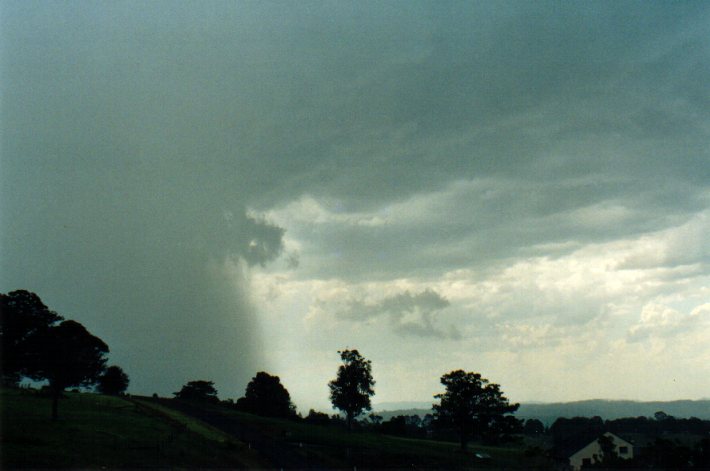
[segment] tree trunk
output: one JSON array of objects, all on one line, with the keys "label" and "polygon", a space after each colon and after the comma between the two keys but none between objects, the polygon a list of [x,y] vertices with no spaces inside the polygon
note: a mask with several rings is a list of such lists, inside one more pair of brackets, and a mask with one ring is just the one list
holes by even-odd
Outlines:
[{"label": "tree trunk", "polygon": [[460,430],[460,443],[461,451],[465,452],[467,448],[468,439],[468,435],[466,431],[462,430]]},{"label": "tree trunk", "polygon": [[351,412],[347,412],[347,427],[348,431],[351,431],[352,429],[352,423],[353,415]]},{"label": "tree trunk", "polygon": [[58,420],[58,407],[59,397],[61,393],[57,388],[53,388],[52,393],[52,420],[54,421]]}]

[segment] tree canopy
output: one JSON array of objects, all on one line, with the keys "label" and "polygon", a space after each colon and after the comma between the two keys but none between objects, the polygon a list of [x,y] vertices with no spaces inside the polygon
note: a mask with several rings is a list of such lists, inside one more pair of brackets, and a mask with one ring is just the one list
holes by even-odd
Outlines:
[{"label": "tree canopy", "polygon": [[483,437],[487,434],[503,432],[512,427],[511,421],[507,415],[517,410],[520,404],[510,404],[507,398],[502,393],[498,384],[491,383],[478,373],[456,370],[441,376],[441,382],[445,387],[445,392],[434,396],[441,402],[433,405],[435,418],[440,426],[451,426],[458,430],[462,449],[465,449],[469,439],[474,436]]},{"label": "tree canopy", "polygon": [[248,385],[244,396],[237,401],[237,407],[241,410],[259,415],[273,417],[291,417],[296,415],[295,408],[291,401],[290,395],[286,388],[282,385],[278,376],[273,376],[265,372],[258,372]]},{"label": "tree canopy", "polygon": [[105,372],[98,378],[97,390],[103,394],[112,395],[118,395],[126,391],[129,383],[129,378],[122,368],[114,365],[107,368]]},{"label": "tree canopy", "polygon": [[523,429],[523,433],[527,435],[539,435],[545,433],[545,427],[543,423],[539,419],[533,418],[528,418],[524,423]]},{"label": "tree canopy", "polygon": [[189,381],[187,384],[183,385],[180,391],[173,393],[176,399],[195,402],[210,402],[215,403],[219,401],[218,397],[218,393],[214,386],[214,381],[196,380],[194,381]]},{"label": "tree canopy", "polygon": [[18,290],[5,294],[0,294],[0,344],[2,348],[2,372],[4,381],[14,383],[24,376],[37,381],[47,380],[53,397],[52,416],[56,420],[58,413],[58,399],[65,388],[73,386],[90,386],[96,383],[99,377],[103,373],[109,348],[101,339],[89,333],[83,325],[76,321],[66,320],[46,306],[36,294],[25,290]]},{"label": "tree canopy", "polygon": [[34,347],[37,343],[36,338],[40,335],[45,334],[48,329],[64,319],[55,312],[50,310],[35,293],[24,290],[17,290],[4,294],[0,293],[0,359],[2,370],[3,382],[7,383],[16,384],[22,376],[32,375],[37,366],[38,359]]},{"label": "tree canopy", "polygon": [[357,349],[339,351],[343,364],[339,367],[336,379],[329,382],[330,396],[333,406],[346,413],[348,429],[352,429],[352,421],[365,410],[371,410],[370,397],[374,395],[374,388],[375,382],[372,376],[370,361],[361,356]]},{"label": "tree canopy", "polygon": [[34,349],[39,359],[29,377],[36,380],[48,379],[53,398],[52,418],[57,419],[57,405],[58,399],[64,389],[74,386],[83,386],[88,387],[96,383],[99,377],[103,373],[109,348],[102,340],[89,333],[85,327],[76,321],[69,320],[62,322],[57,326],[50,327],[45,333],[35,338],[36,343]]}]

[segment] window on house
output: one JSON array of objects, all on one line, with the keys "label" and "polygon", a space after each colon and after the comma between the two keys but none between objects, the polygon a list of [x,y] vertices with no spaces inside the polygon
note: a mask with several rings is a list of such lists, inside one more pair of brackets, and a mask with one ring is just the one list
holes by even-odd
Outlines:
[{"label": "window on house", "polygon": [[620,446],[619,449],[619,454],[622,455],[628,454],[629,450],[628,447],[624,446]]},{"label": "window on house", "polygon": [[591,458],[583,458],[582,461],[582,467],[591,466],[592,462],[591,463]]}]

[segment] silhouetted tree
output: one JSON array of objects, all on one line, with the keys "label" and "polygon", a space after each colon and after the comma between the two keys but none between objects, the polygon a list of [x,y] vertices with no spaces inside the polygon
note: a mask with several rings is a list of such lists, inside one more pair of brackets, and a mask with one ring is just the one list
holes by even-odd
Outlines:
[{"label": "silhouetted tree", "polygon": [[314,409],[310,409],[308,414],[304,420],[305,422],[317,425],[327,425],[332,421],[328,414],[316,411]]},{"label": "silhouetted tree", "polygon": [[483,441],[489,444],[498,444],[515,440],[516,435],[522,434],[523,428],[523,421],[511,415],[503,415],[498,417],[492,418],[489,424],[482,433]]},{"label": "silhouetted tree", "polygon": [[696,444],[695,451],[694,462],[698,469],[710,469],[710,438],[705,438]]},{"label": "silhouetted tree", "polygon": [[473,436],[482,436],[498,423],[505,420],[505,415],[514,412],[518,409],[519,404],[510,404],[508,400],[502,393],[498,384],[490,383],[478,373],[456,370],[442,376],[441,383],[447,388],[444,393],[435,395],[435,398],[440,399],[440,403],[433,405],[435,418],[440,425],[449,425],[454,427],[459,433],[461,448],[465,451],[468,440]]},{"label": "silhouetted tree", "polygon": [[433,415],[431,414],[425,414],[425,415],[422,420],[421,425],[425,430],[430,430],[432,429],[432,425],[434,421],[435,420]]},{"label": "silhouetted tree", "polygon": [[53,400],[52,407],[52,419],[58,419],[58,400],[66,387],[81,386],[88,387],[94,385],[105,368],[106,358],[109,348],[102,340],[89,333],[84,326],[75,321],[69,320],[49,328],[41,334],[33,336],[31,349],[36,353],[36,361],[29,376],[36,380],[48,380]]},{"label": "silhouetted tree", "polygon": [[181,387],[181,391],[173,393],[176,399],[195,402],[219,403],[218,393],[214,386],[214,381],[196,380],[194,381],[190,381]]},{"label": "silhouetted tree", "polygon": [[237,401],[237,408],[241,410],[259,415],[273,417],[296,417],[295,407],[291,401],[290,395],[284,386],[282,385],[278,376],[273,376],[265,372],[258,372],[247,386],[245,396]]},{"label": "silhouetted tree", "polygon": [[415,437],[423,437],[426,433],[425,429],[422,428],[422,419],[417,415],[399,415],[390,418],[388,421],[385,421],[381,424],[380,429],[384,434]]},{"label": "silhouetted tree", "polygon": [[3,383],[8,384],[17,384],[22,376],[30,376],[37,367],[38,353],[35,347],[37,343],[32,338],[45,333],[51,327],[63,319],[56,312],[49,310],[37,294],[24,290],[17,290],[4,294],[0,293],[0,360]]},{"label": "silhouetted tree", "polygon": [[371,410],[370,397],[374,395],[374,382],[371,371],[371,362],[360,355],[358,350],[350,350],[338,351],[344,364],[339,367],[336,379],[329,382],[330,394],[331,401],[334,407],[346,413],[347,428],[351,431],[353,420],[365,410]]},{"label": "silhouetted tree", "polygon": [[[664,438],[656,438],[655,441],[648,446],[641,449],[640,456],[634,458],[637,469],[667,469],[671,470],[692,469],[697,465],[697,469],[708,469],[702,465],[702,455],[698,454],[694,455],[693,450],[687,446]],[[700,457],[700,462],[693,462]]]},{"label": "silhouetted tree", "polygon": [[375,426],[379,426],[382,422],[383,421],[383,417],[374,413],[370,413],[368,416],[368,419],[371,425]]},{"label": "silhouetted tree", "polygon": [[407,436],[407,427],[406,416],[400,415],[391,417],[389,420],[383,422],[381,428],[382,432],[389,435]]},{"label": "silhouetted tree", "polygon": [[601,435],[597,440],[602,454],[601,459],[601,463],[608,463],[614,460],[617,456],[615,450],[615,446],[613,438],[609,436],[605,435]]},{"label": "silhouetted tree", "polygon": [[539,435],[544,433],[545,429],[544,424],[538,419],[532,418],[526,420],[524,424],[523,431],[526,435]]},{"label": "silhouetted tree", "polygon": [[556,419],[550,428],[555,449],[560,450],[567,450],[573,448],[578,448],[594,440],[607,431],[605,423],[599,416],[590,418],[586,417],[560,418]]},{"label": "silhouetted tree", "polygon": [[670,416],[663,411],[658,411],[654,413],[654,417],[656,419],[654,420],[661,421],[667,420]]},{"label": "silhouetted tree", "polygon": [[129,382],[129,376],[118,366],[109,366],[106,370],[98,379],[97,390],[103,394],[112,395],[119,395],[127,390]]}]

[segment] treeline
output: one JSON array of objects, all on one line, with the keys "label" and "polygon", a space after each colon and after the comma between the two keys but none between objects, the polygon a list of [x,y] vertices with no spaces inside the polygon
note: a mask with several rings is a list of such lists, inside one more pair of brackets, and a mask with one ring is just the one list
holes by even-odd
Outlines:
[{"label": "treeline", "polygon": [[319,426],[341,427],[350,430],[361,430],[415,438],[432,438],[440,440],[459,441],[464,450],[469,440],[479,439],[488,444],[497,444],[515,439],[523,431],[523,422],[510,415],[519,406],[508,402],[497,384],[489,382],[479,374],[457,370],[442,376],[441,381],[446,388],[446,392],[434,396],[441,401],[433,405],[434,413],[421,418],[417,415],[395,416],[384,422],[382,417],[372,413],[363,417],[365,411],[371,410],[370,396],[374,395],[374,381],[371,375],[371,363],[356,350],[339,351],[343,363],[338,369],[336,378],[328,383],[333,407],[341,410],[342,414],[328,414],[311,409],[305,417],[300,415],[292,403],[288,392],[277,377],[264,372],[257,373],[247,386],[244,396],[235,401],[231,399],[220,400],[213,382],[202,380],[190,381],[174,394],[174,400],[189,403],[215,404],[258,415],[300,421]]},{"label": "treeline", "polygon": [[[221,401],[218,396],[218,392],[213,382],[202,380],[191,381],[182,386],[180,391],[173,393],[175,400],[194,403],[218,404],[244,412],[269,417],[285,418],[289,419],[298,417],[295,406],[292,402],[288,391],[281,383],[279,377],[271,375],[265,372],[258,372],[247,385],[245,395],[236,401],[229,399]],[[158,398],[156,393],[153,398]]]},{"label": "treeline", "polygon": [[[386,422],[372,414],[364,422],[357,419],[371,409],[371,398],[375,393],[371,362],[354,349],[347,349],[338,352],[342,361],[333,380],[327,384],[333,408],[341,411],[344,418],[311,411],[304,419],[298,415],[288,392],[278,377],[259,371],[247,386],[244,396],[236,400],[220,401],[214,383],[207,380],[190,381],[174,394],[174,401],[218,403],[246,412],[265,416],[287,418],[321,424],[343,424],[349,429],[365,427],[387,433],[417,436],[435,429],[444,437],[455,436],[464,450],[469,440],[479,438],[493,442],[502,440],[520,431],[522,423],[511,415],[519,406],[508,401],[498,384],[489,381],[478,373],[455,370],[440,377],[445,392],[433,396],[440,401],[434,404],[432,417],[424,421],[399,416]],[[67,387],[95,388],[100,392],[119,395],[128,387],[128,377],[119,366],[106,367],[109,346],[78,322],[65,319],[47,307],[36,294],[23,289],[0,295],[0,343],[2,347],[2,378],[4,384],[16,386],[24,377],[36,381],[46,381],[53,400],[52,417],[56,419],[58,400]]]},{"label": "treeline", "polygon": [[507,441],[522,431],[522,422],[511,415],[518,408],[519,404],[511,404],[503,394],[498,384],[489,382],[478,373],[456,370],[441,376],[441,382],[445,389],[443,393],[435,395],[439,402],[433,405],[433,413],[421,419],[417,416],[398,416],[383,422],[382,417],[372,413],[360,420],[364,413],[371,410],[371,398],[375,393],[370,360],[365,359],[356,349],[339,351],[342,362],[337,371],[336,378],[328,383],[332,406],[343,413],[331,415],[312,410],[304,417],[297,413],[288,392],[277,377],[264,372],[257,373],[248,384],[244,396],[235,401],[231,399],[220,401],[213,381],[202,380],[190,381],[174,394],[174,398],[180,401],[218,404],[238,410],[259,415],[303,421],[314,425],[343,427],[349,430],[359,429],[410,437],[431,437],[447,440],[458,440],[463,450],[471,439],[479,439],[492,444]]},{"label": "treeline", "polygon": [[674,434],[710,435],[710,420],[702,420],[698,418],[676,418],[660,411],[655,414],[654,418],[643,417],[614,419],[605,421],[599,416],[589,418],[585,417],[559,418],[553,423],[549,430],[556,448],[566,448],[576,446],[580,443],[588,442],[607,432],[618,434],[638,434],[651,437]]}]

